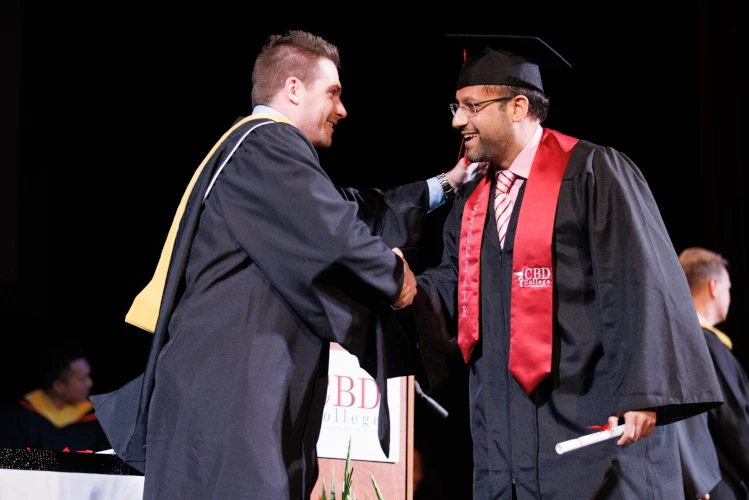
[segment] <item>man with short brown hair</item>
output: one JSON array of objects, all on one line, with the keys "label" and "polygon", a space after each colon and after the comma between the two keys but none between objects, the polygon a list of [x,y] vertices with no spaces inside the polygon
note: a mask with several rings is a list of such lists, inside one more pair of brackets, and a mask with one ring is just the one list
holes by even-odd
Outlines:
[{"label": "man with short brown hair", "polygon": [[[699,490],[694,491],[692,484],[700,484],[700,478],[708,468],[705,464],[695,465],[713,453],[710,444],[714,444],[719,466],[720,480],[708,493],[713,500],[749,500],[749,378],[742,366],[731,351],[733,344],[729,336],[714,326],[727,320],[731,299],[731,282],[728,270],[729,262],[721,255],[705,248],[691,247],[682,251],[678,257],[687,279],[697,314],[718,378],[724,398],[724,404],[708,411],[706,421],[712,442],[696,446],[689,439],[697,440],[702,429],[694,430],[681,446],[685,487],[692,497],[705,493]],[[687,424],[695,426],[700,425],[704,428],[705,422],[694,417]],[[698,460],[688,466],[689,460]]]},{"label": "man with short brown hair", "polygon": [[[338,343],[356,357],[377,383],[382,395],[376,435],[386,455],[390,438],[386,390],[389,373],[385,350],[386,317],[411,303],[416,292],[415,277],[404,259],[418,244],[420,232],[414,230],[432,206],[432,187],[436,187],[439,204],[456,188],[448,177],[409,184],[387,191],[338,188],[320,164],[317,149],[330,147],[336,125],[349,114],[343,104],[337,47],[313,33],[295,30],[268,37],[253,67],[252,115],[239,119],[222,137],[195,173],[177,213],[154,278],[133,303],[125,321],[155,333],[145,373],[114,392],[91,397],[117,456],[145,474],[144,499],[308,499],[318,478],[317,445],[327,393],[330,343]],[[452,172],[462,182],[460,163]]]}]

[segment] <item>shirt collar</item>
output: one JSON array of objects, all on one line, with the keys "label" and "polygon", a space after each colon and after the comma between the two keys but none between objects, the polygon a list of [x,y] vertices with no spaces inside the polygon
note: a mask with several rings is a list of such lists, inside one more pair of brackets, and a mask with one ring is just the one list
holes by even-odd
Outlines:
[{"label": "shirt collar", "polygon": [[282,113],[269,106],[263,105],[257,105],[252,109],[252,114],[267,113],[279,115],[285,118],[291,122],[294,123],[293,121]]},{"label": "shirt collar", "polygon": [[510,166],[509,170],[517,176],[527,179],[530,173],[531,167],[541,139],[543,129],[540,124],[539,124],[531,138],[524,148],[521,151]]}]

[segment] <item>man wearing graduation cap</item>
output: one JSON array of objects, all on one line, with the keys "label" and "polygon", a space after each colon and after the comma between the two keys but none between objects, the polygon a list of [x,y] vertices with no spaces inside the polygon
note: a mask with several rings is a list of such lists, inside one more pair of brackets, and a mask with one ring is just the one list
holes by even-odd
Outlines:
[{"label": "man wearing graduation cap", "polygon": [[[441,375],[437,339],[455,338],[469,370],[469,398],[474,467],[473,499],[640,498],[676,499],[683,496],[678,453],[670,423],[705,411],[722,403],[721,392],[693,309],[689,288],[654,199],[639,168],[623,153],[543,127],[549,104],[540,73],[569,70],[567,61],[536,37],[455,35],[451,38],[469,53],[458,75],[452,125],[463,134],[466,162],[492,162],[488,174],[462,185],[445,224],[442,264],[417,276],[418,293],[412,306],[421,341],[422,357],[431,382],[436,383]],[[562,454],[555,452],[555,444],[624,423],[623,436]]]}]

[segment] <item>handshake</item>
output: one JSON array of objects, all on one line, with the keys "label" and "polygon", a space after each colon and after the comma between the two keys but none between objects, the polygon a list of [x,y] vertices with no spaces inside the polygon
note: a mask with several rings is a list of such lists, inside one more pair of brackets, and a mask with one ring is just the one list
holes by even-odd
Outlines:
[{"label": "handshake", "polygon": [[397,301],[390,306],[396,310],[404,308],[411,305],[417,292],[417,284],[413,273],[407,263],[401,250],[396,247],[392,250],[403,260],[405,271],[405,275],[400,295]]}]

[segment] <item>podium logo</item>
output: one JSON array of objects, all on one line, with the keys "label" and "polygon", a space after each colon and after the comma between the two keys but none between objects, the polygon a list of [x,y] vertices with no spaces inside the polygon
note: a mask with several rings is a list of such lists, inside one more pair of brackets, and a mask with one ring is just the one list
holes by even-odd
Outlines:
[{"label": "podium logo", "polygon": [[323,422],[329,426],[357,426],[363,429],[369,429],[370,425],[377,426],[378,422],[377,409],[381,400],[381,395],[373,378],[353,377],[338,374],[330,376],[325,405],[327,409],[323,412]]},{"label": "podium logo", "polygon": [[546,267],[533,267],[531,268],[524,268],[520,271],[512,273],[516,275],[520,287],[530,287],[534,288],[551,286],[552,282],[552,274],[550,269]]},{"label": "podium logo", "polygon": [[326,397],[326,404],[331,402],[331,388],[333,391],[333,406],[340,407],[356,407],[362,409],[372,409],[377,407],[380,403],[381,395],[374,379],[361,377],[354,378],[349,376],[335,374],[329,380],[334,384],[329,383],[328,393]]}]

